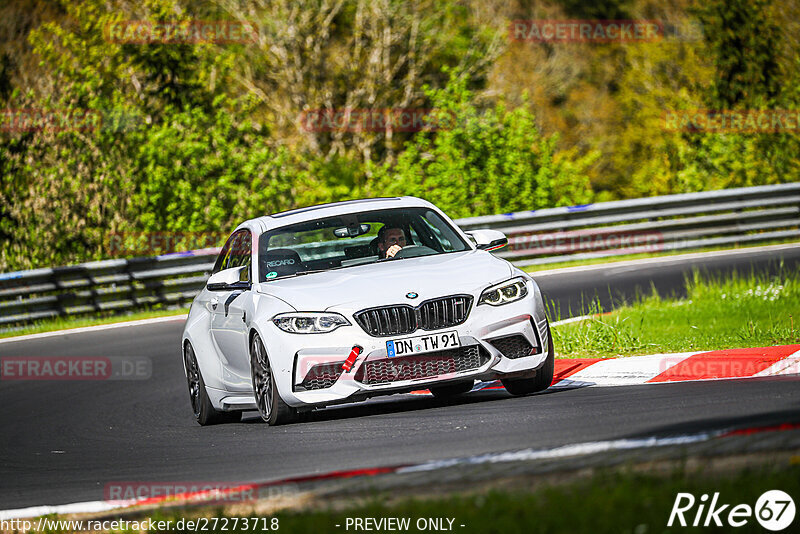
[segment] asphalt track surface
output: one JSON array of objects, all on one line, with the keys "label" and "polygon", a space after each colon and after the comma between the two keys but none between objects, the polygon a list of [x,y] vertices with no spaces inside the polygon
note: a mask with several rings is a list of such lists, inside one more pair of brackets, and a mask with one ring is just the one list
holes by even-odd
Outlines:
[{"label": "asphalt track surface", "polygon": [[[710,430],[800,422],[800,378],[790,377],[561,390],[515,399],[502,390],[478,392],[451,401],[408,395],[379,398],[362,404],[331,408],[315,413],[303,424],[270,428],[251,413],[240,423],[201,428],[192,420],[179,349],[182,320],[0,344],[0,356],[150,356],[154,365],[151,379],[136,381],[61,382],[0,382],[0,509],[103,500],[105,484],[124,482],[253,482],[346,469],[402,464],[527,448],[546,448],[589,441],[652,436],[668,436]],[[577,313],[581,302],[597,294],[607,306],[625,300],[654,285],[662,294],[680,294],[685,275],[694,267],[712,273],[774,270],[781,256],[787,269],[800,268],[800,247],[766,254],[762,252],[678,262],[670,260],[637,267],[613,266],[543,276],[538,280],[547,298],[562,309]]]}]

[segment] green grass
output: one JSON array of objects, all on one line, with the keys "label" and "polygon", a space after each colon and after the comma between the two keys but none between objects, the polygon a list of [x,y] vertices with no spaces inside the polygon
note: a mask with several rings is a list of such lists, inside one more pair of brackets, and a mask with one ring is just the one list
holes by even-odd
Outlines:
[{"label": "green grass", "polygon": [[[553,327],[553,337],[558,357],[600,357],[764,346],[800,343],[800,274],[785,272],[781,275],[772,277],[763,275],[737,276],[723,280],[715,279],[707,280],[696,273],[692,279],[686,281],[687,295],[686,299],[663,299],[655,294],[643,298],[635,304],[579,322]],[[587,313],[603,313],[602,308],[596,304]]]},{"label": "green grass", "polygon": [[76,318],[62,317],[44,320],[36,322],[18,329],[4,331],[0,331],[0,339],[30,334],[54,331],[106,324],[184,314],[188,314],[189,308],[183,308],[171,310],[153,310],[137,312],[129,314],[112,314],[97,316],[90,316],[82,318]]},{"label": "green grass", "polygon": [[[285,511],[269,516],[278,520],[279,532],[316,534],[354,532],[353,526],[346,530],[347,518],[409,518],[411,528],[402,532],[423,532],[415,527],[419,518],[453,518],[453,531],[458,533],[503,534],[523,533],[570,534],[579,533],[648,534],[666,532],[730,531],[745,532],[765,532],[754,517],[750,517],[745,526],[734,529],[726,524],[727,514],[734,505],[743,504],[754,507],[759,496],[768,490],[779,489],[795,497],[800,494],[800,465],[794,460],[777,465],[746,468],[737,472],[728,471],[707,473],[690,472],[686,469],[675,469],[663,476],[639,473],[629,469],[600,471],[593,476],[559,484],[541,484],[531,487],[438,497],[398,500],[389,495],[375,495],[369,502],[345,508]],[[730,504],[720,517],[724,525],[723,529],[666,527],[678,492],[692,493],[697,500],[695,506],[684,515],[690,525],[694,520],[701,495],[719,492],[718,505]],[[156,513],[160,519],[176,521],[189,517],[226,517],[220,509],[200,513],[183,510]],[[231,519],[226,532],[245,532],[241,526],[235,529]]]},{"label": "green grass", "polygon": [[708,252],[736,250],[743,250],[773,245],[788,245],[795,244],[800,245],[800,242],[789,242],[777,240],[768,242],[746,245],[737,245],[733,246],[729,245],[712,247],[707,247],[688,250],[680,250],[657,253],[640,253],[601,258],[595,258],[582,260],[564,261],[553,263],[523,267],[526,272],[535,273],[534,272],[579,266],[597,265],[642,259],[667,257]]}]

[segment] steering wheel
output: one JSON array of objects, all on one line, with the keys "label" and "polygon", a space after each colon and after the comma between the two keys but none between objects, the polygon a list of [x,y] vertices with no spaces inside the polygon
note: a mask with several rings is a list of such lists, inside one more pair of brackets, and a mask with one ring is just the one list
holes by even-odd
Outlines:
[{"label": "steering wheel", "polygon": [[435,250],[429,247],[421,245],[408,245],[404,247],[394,255],[394,258],[409,258],[429,255],[436,254]]}]

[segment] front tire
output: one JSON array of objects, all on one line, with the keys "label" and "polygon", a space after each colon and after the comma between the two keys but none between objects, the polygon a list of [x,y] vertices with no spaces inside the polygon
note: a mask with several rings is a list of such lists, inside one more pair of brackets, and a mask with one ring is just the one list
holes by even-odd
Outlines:
[{"label": "front tire", "polygon": [[237,422],[241,420],[241,411],[225,412],[219,411],[214,408],[208,395],[197,361],[192,345],[187,342],[184,349],[184,362],[192,409],[196,422],[202,426],[232,422]]},{"label": "front tire", "polygon": [[293,423],[299,419],[297,410],[289,406],[283,401],[278,392],[275,380],[266,350],[257,332],[252,338],[250,346],[251,374],[255,398],[261,418],[271,426]]},{"label": "front tire", "polygon": [[542,366],[536,371],[536,375],[530,378],[508,379],[501,380],[502,384],[509,393],[515,396],[525,395],[546,390],[552,384],[554,372],[554,348],[552,336],[548,321],[546,328],[548,339],[548,355]]}]

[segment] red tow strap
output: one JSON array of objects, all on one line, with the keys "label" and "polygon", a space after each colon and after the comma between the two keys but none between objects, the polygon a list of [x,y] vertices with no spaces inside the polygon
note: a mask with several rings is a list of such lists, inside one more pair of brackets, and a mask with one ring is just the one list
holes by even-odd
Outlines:
[{"label": "red tow strap", "polygon": [[345,361],[343,365],[343,371],[348,372],[352,369],[355,362],[357,358],[363,349],[357,345],[352,347],[352,349],[348,357]]}]

